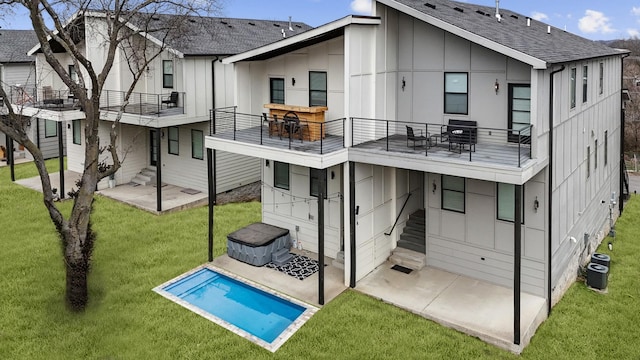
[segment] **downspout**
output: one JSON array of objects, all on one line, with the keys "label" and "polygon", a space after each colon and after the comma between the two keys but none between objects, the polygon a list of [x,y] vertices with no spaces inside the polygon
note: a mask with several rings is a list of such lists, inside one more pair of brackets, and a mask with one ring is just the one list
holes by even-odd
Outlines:
[{"label": "downspout", "polygon": [[550,316],[552,305],[552,224],[553,216],[552,212],[553,188],[553,136],[554,108],[553,104],[554,96],[554,75],[564,70],[566,65],[562,65],[559,69],[552,71],[550,75],[549,102],[549,141],[548,145],[549,149],[548,154],[549,158],[548,171],[549,177],[548,212],[548,249],[547,274],[548,278],[547,283],[547,292],[548,296],[547,303],[547,315]]},{"label": "downspout", "polygon": [[[214,236],[213,229],[214,231],[214,206],[216,202],[215,163],[215,150],[207,149],[208,179],[208,261],[212,263],[214,256],[214,246],[213,242]],[[210,122],[210,135],[215,134],[215,125],[213,121],[215,109],[215,98],[216,94],[215,87],[215,62],[219,60],[219,56],[215,56],[211,63],[212,77],[212,106]]]},{"label": "downspout", "polygon": [[625,168],[624,163],[624,144],[625,122],[626,112],[622,104],[622,91],[624,87],[624,59],[630,55],[629,53],[621,55],[621,74],[620,78],[621,82],[620,94],[621,104],[621,120],[620,143],[620,158],[619,185],[619,197],[618,202],[619,212],[619,216],[621,216],[623,212],[624,206],[624,196],[623,194],[625,174],[623,172]]}]

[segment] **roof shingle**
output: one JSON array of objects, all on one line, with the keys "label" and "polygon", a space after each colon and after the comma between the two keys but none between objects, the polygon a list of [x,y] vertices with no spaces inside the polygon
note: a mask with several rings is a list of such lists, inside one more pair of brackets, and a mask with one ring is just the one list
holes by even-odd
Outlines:
[{"label": "roof shingle", "polygon": [[506,9],[500,9],[501,21],[497,21],[495,14],[497,8],[448,0],[393,0],[398,3],[405,5],[418,11],[494,42],[551,64],[563,63],[585,59],[606,56],[619,55],[620,52],[601,43],[586,39],[558,28],[551,27],[551,32],[547,33],[548,25],[534,19],[530,19],[530,26],[527,26],[527,16],[522,15]]},{"label": "roof shingle", "polygon": [[0,30],[0,63],[25,62],[30,62],[35,60],[34,58],[27,55],[27,53],[32,47],[38,43],[38,40],[34,31],[32,30]]}]

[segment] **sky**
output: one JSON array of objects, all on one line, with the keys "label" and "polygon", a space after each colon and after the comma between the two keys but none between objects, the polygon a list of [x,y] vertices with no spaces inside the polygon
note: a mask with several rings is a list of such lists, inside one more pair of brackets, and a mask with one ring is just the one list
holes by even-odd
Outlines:
[{"label": "sky", "polygon": [[[633,37],[640,37],[640,0],[506,0],[500,0],[500,7],[511,10],[592,40],[627,39]],[[370,15],[371,0],[221,0],[222,10],[220,16],[272,20],[287,20],[290,15],[294,21],[300,21],[313,26],[319,26],[351,14],[359,14]],[[30,23],[26,13],[16,13],[9,16],[0,17],[0,27],[7,29],[29,29]],[[474,0],[465,2],[495,7],[496,0]]]}]

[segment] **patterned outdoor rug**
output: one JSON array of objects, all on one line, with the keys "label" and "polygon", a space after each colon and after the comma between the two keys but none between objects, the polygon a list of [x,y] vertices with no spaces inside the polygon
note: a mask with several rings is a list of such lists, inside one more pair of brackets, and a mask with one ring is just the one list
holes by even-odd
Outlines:
[{"label": "patterned outdoor rug", "polygon": [[318,271],[319,269],[318,261],[314,260],[302,255],[295,255],[288,263],[281,266],[278,266],[271,262],[266,264],[265,267],[277,270],[286,274],[294,277],[300,280],[302,280]]}]

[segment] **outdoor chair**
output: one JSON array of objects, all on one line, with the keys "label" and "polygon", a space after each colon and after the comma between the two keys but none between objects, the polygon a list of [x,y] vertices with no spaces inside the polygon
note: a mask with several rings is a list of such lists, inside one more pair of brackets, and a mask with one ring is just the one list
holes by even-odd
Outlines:
[{"label": "outdoor chair", "polygon": [[273,114],[271,118],[267,113],[263,113],[263,123],[267,122],[269,138],[270,137],[271,138],[273,134],[277,134],[281,140],[281,138],[282,138],[280,129],[283,124],[279,122],[276,114]]},{"label": "outdoor chair", "polygon": [[284,122],[282,126],[284,130],[288,135],[290,139],[293,139],[296,134],[297,134],[302,143],[303,141],[303,127],[297,114],[292,111],[288,111],[283,117]]},{"label": "outdoor chair", "polygon": [[63,99],[54,97],[54,92],[51,86],[43,86],[43,104],[46,105],[59,105],[57,106],[63,105]]},{"label": "outdoor chair", "polygon": [[416,147],[416,142],[419,142],[421,147],[422,145],[422,141],[426,143],[427,139],[427,137],[422,135],[422,131],[419,135],[415,135],[413,128],[409,126],[406,126],[407,136],[407,147],[409,147],[409,142],[412,141],[413,143],[413,148],[415,151]]},{"label": "outdoor chair", "polygon": [[167,104],[167,107],[177,107],[178,101],[179,93],[174,91],[175,92],[171,92],[168,98],[162,100],[161,103],[163,104]]}]

